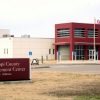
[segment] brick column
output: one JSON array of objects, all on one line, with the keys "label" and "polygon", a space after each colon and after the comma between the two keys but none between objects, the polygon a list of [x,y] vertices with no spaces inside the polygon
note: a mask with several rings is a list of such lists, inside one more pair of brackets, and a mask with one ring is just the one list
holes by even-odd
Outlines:
[{"label": "brick column", "polygon": [[72,53],[74,50],[74,29],[73,24],[71,24],[70,31],[70,60],[72,60]]},{"label": "brick column", "polygon": [[55,60],[57,60],[57,45],[55,45]]},{"label": "brick column", "polygon": [[100,44],[98,47],[98,60],[100,60]]},{"label": "brick column", "polygon": [[84,53],[85,60],[88,60],[88,46],[86,45],[85,44]]}]

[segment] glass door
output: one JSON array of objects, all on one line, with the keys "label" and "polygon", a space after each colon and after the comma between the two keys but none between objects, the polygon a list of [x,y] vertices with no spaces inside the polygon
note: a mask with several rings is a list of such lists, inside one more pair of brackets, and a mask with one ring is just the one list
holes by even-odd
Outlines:
[{"label": "glass door", "polygon": [[89,60],[93,60],[94,58],[94,50],[90,49],[92,50],[89,50]]}]

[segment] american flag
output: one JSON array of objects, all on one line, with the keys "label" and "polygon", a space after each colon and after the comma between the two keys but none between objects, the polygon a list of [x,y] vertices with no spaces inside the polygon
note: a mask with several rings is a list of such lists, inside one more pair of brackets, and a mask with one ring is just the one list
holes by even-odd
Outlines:
[{"label": "american flag", "polygon": [[100,24],[100,20],[98,18],[97,23],[98,24]]}]

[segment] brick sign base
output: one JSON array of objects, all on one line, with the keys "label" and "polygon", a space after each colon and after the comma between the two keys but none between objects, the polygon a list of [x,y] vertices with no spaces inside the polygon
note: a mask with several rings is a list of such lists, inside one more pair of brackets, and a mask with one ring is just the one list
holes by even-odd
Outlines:
[{"label": "brick sign base", "polygon": [[6,59],[0,59],[0,81],[9,81],[24,80],[29,80],[30,78],[30,65],[29,58],[8,58]]}]

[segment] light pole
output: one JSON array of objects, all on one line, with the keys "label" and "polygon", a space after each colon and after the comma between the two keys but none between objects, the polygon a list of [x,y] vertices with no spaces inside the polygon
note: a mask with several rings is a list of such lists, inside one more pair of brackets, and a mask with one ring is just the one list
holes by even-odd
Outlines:
[{"label": "light pole", "polygon": [[94,62],[96,59],[96,47],[95,34],[95,29],[96,19],[94,17]]}]

